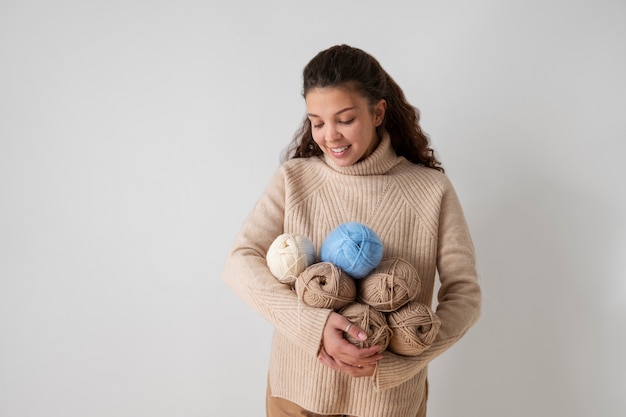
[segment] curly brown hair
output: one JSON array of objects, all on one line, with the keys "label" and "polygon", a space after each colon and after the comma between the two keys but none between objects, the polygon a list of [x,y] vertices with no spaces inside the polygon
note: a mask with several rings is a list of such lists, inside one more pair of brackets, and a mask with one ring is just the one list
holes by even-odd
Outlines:
[{"label": "curly brown hair", "polygon": [[[437,159],[428,137],[422,130],[419,123],[420,114],[417,108],[408,103],[401,88],[382,67],[376,59],[362,50],[346,45],[337,45],[318,53],[303,69],[303,98],[311,89],[329,87],[346,87],[354,89],[365,97],[372,106],[381,99],[387,100],[387,107],[383,122],[377,129],[379,137],[382,137],[382,131],[388,131],[392,145],[397,155],[402,156],[413,163],[445,172]],[[310,120],[306,116],[296,134],[285,152],[284,159],[302,158],[323,155],[322,151],[313,139]]]}]

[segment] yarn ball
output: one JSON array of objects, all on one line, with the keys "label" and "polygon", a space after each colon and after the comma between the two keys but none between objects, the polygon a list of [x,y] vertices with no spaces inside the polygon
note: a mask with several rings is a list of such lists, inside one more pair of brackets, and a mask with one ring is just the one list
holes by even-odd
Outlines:
[{"label": "yarn ball", "polygon": [[315,262],[315,249],[314,245],[310,239],[303,235],[290,233],[286,233],[278,236],[271,244],[266,255],[267,264],[272,274],[281,282],[287,284],[294,284],[297,276],[309,266]]},{"label": "yarn ball", "polygon": [[387,323],[385,315],[381,312],[374,309],[367,305],[356,302],[353,302],[340,309],[339,313],[352,323],[362,329],[368,336],[365,341],[361,341],[353,337],[348,333],[344,333],[344,337],[351,343],[360,348],[369,347],[376,345],[381,347],[383,350],[387,348],[392,335],[391,330]]},{"label": "yarn ball", "polygon": [[373,270],[371,274],[361,280],[359,288],[358,299],[359,302],[369,305],[382,312],[390,312],[396,310],[417,297],[419,292],[420,284],[420,279],[417,271],[413,265],[406,261],[400,258],[386,258],[381,261],[380,265]]},{"label": "yarn ball", "polygon": [[348,222],[339,225],[328,235],[322,244],[321,251],[321,260],[327,262],[333,263],[354,278],[361,279],[368,275],[372,270],[378,266],[382,259],[383,255],[383,246],[381,240],[374,231],[362,223],[356,222]]},{"label": "yarn ball", "polygon": [[391,339],[388,347],[390,351],[400,355],[409,356],[416,356],[428,348],[435,339],[438,333],[441,323],[438,317],[427,305],[417,302],[411,302],[396,311],[387,314],[387,321],[392,333]]},{"label": "yarn ball", "polygon": [[356,297],[356,285],[353,279],[336,266],[331,263],[325,262],[320,262],[312,265],[305,269],[297,278],[295,284],[295,289],[299,299],[309,306],[337,310],[354,301]]}]

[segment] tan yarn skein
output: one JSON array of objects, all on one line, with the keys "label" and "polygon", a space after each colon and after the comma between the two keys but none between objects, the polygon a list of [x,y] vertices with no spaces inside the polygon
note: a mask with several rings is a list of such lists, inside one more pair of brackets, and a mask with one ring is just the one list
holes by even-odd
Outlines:
[{"label": "tan yarn skein", "polygon": [[417,302],[412,302],[395,311],[387,314],[387,321],[392,332],[392,336],[389,345],[389,350],[397,354],[407,356],[415,356],[419,354],[429,347],[435,339],[438,333],[441,323],[438,317],[427,305]]},{"label": "tan yarn skein", "polygon": [[381,261],[378,267],[373,270],[372,273],[360,281],[358,296],[358,301],[371,306],[377,310],[384,312],[390,312],[398,309],[410,301],[414,300],[418,296],[420,285],[420,279],[417,271],[413,265],[406,261],[400,258],[386,258]]},{"label": "tan yarn skein", "polygon": [[386,321],[384,313],[378,311],[367,305],[356,302],[354,302],[342,308],[339,313],[352,323],[365,331],[368,337],[365,341],[361,341],[353,337],[347,333],[344,333],[346,339],[351,343],[360,348],[373,346],[376,345],[380,346],[383,350],[387,348],[391,337],[391,331]]},{"label": "tan yarn skein", "polygon": [[327,262],[319,262],[310,266],[300,273],[296,280],[295,285],[296,292],[300,300],[309,306],[337,310],[355,300],[356,296],[356,286],[353,278],[346,274],[340,269],[331,263]]}]

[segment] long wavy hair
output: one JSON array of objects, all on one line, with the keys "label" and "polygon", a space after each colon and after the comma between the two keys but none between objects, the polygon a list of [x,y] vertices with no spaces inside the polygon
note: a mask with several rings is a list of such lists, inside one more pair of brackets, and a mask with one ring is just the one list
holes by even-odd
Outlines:
[{"label": "long wavy hair", "polygon": [[[419,110],[407,102],[403,91],[382,67],[376,59],[360,49],[345,45],[337,45],[318,53],[303,69],[303,98],[312,89],[330,87],[343,87],[352,88],[364,96],[372,107],[381,99],[386,100],[387,106],[383,122],[376,129],[380,138],[384,130],[390,134],[392,146],[398,156],[402,156],[413,163],[445,172],[437,158],[428,137],[422,130],[419,123],[420,115]],[[292,141],[284,153],[283,160],[297,158],[302,158],[323,155],[322,151],[313,139],[310,120],[305,117],[300,128],[296,132]]]}]

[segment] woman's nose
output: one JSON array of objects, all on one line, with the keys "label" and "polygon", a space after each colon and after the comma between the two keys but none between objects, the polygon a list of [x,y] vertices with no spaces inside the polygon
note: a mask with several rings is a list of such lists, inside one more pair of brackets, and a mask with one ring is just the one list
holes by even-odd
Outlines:
[{"label": "woman's nose", "polygon": [[325,136],[327,141],[331,141],[336,140],[341,138],[341,134],[338,130],[336,126],[332,124],[328,124],[327,127]]}]

